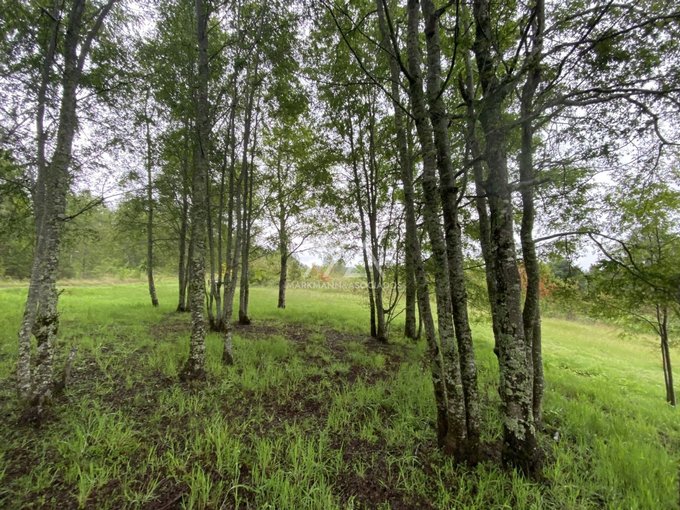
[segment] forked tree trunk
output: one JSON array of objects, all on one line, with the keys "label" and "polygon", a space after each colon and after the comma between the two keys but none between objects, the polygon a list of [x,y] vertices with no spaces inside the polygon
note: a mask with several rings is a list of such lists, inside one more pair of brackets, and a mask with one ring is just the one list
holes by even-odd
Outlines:
[{"label": "forked tree trunk", "polygon": [[209,144],[210,128],[208,114],[208,86],[209,74],[207,48],[208,48],[207,15],[203,0],[195,0],[198,47],[198,90],[196,107],[197,117],[197,133],[196,164],[193,177],[193,188],[191,209],[192,253],[190,260],[190,271],[189,292],[192,321],[189,356],[180,376],[182,380],[205,379],[205,344],[206,328],[204,312],[206,239],[207,213],[206,209],[207,191],[206,181],[209,152]]},{"label": "forked tree trunk", "polygon": [[[116,0],[110,0],[99,10],[89,31],[83,33],[83,17],[86,5],[85,0],[75,0],[70,7],[63,46],[61,100],[54,151],[51,163],[46,160],[46,136],[43,127],[43,121],[47,83],[43,81],[39,91],[39,100],[42,104],[37,113],[38,149],[39,172],[35,197],[43,201],[36,205],[36,242],[29,290],[18,340],[17,386],[19,396],[27,404],[26,418],[40,420],[43,414],[44,407],[51,397],[55,383],[53,373],[54,347],[59,327],[58,298],[56,283],[62,230],[66,209],[66,199],[70,184],[70,167],[72,160],[72,149],[77,123],[77,89],[91,46]],[[52,17],[53,21],[42,76],[43,80],[49,79],[56,54],[59,19],[58,15]],[[34,369],[31,357],[31,335],[36,336],[37,350]],[[58,5],[54,4],[53,13],[58,14]]]}]

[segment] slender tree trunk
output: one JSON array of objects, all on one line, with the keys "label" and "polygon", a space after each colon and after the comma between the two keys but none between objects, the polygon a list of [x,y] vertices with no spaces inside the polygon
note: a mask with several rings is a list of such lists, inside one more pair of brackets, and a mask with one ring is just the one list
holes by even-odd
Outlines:
[{"label": "slender tree trunk", "polygon": [[415,195],[413,187],[413,163],[410,156],[407,139],[408,138],[405,115],[400,104],[400,86],[401,77],[399,64],[391,47],[383,0],[376,0],[380,27],[382,39],[381,46],[390,56],[388,57],[390,72],[390,90],[392,101],[400,174],[404,194],[405,240],[406,247],[404,258],[404,266],[406,286],[405,297],[405,317],[404,334],[406,338],[414,339],[418,337],[416,311],[416,255],[413,247],[418,243],[415,208]]},{"label": "slender tree trunk", "polygon": [[521,299],[521,288],[514,239],[513,212],[507,165],[507,128],[503,116],[503,102],[510,91],[510,84],[500,82],[495,73],[498,57],[493,53],[497,45],[493,37],[488,0],[474,0],[474,16],[476,23],[476,35],[474,47],[483,95],[480,121],[485,135],[486,159],[489,169],[487,190],[490,218],[492,255],[496,262],[493,267],[497,288],[499,331],[498,345],[499,353],[500,393],[502,406],[504,437],[503,459],[505,463],[521,469],[524,473],[533,473],[540,469],[540,453],[537,447],[536,431],[533,414],[533,387],[532,368],[527,357],[528,345],[524,332]]},{"label": "slender tree trunk", "polygon": [[234,221],[236,228],[234,233],[228,239],[227,253],[228,257],[228,266],[225,278],[223,309],[223,321],[224,339],[222,360],[224,365],[233,365],[233,307],[235,294],[239,279],[240,261],[241,252],[240,247],[242,235],[241,208],[241,188],[242,178],[234,179],[235,165],[232,164],[230,179],[230,202],[234,205],[232,209],[234,212],[229,221]]},{"label": "slender tree trunk", "polygon": [[[146,197],[147,201],[147,223],[146,228],[147,232],[147,277],[149,293],[153,307],[157,307],[159,303],[156,292],[153,270],[154,261],[153,242],[153,215],[154,211],[153,200],[153,191],[152,168],[153,163],[152,154],[152,143],[150,131],[150,120],[148,111],[145,111],[145,133],[147,150],[146,159],[147,189]],[[145,110],[148,110],[149,91],[147,91]]]},{"label": "slender tree trunk", "polygon": [[254,111],[254,102],[257,85],[258,64],[256,61],[252,77],[249,70],[248,81],[250,86],[246,109],[246,116],[244,129],[243,150],[241,173],[243,197],[241,221],[242,225],[241,238],[241,273],[238,316],[240,324],[251,324],[248,315],[248,298],[249,290],[248,286],[249,272],[248,264],[250,239],[249,233],[250,215],[252,204],[252,182],[251,168],[249,168],[248,154],[252,125],[252,119]]},{"label": "slender tree trunk", "polygon": [[[237,101],[236,84],[237,74],[233,73],[232,81],[234,90],[231,102],[231,108],[225,142],[221,172],[218,214],[218,234],[217,255],[218,259],[217,266],[218,278],[214,297],[216,312],[215,323],[213,327],[215,331],[225,331],[222,301],[222,289],[227,283],[229,261],[232,238],[233,218],[233,198],[232,194],[233,188],[234,152],[232,148]],[[226,205],[225,200],[228,192],[229,198],[227,216],[227,224],[226,255],[223,251],[224,239],[224,214]]]},{"label": "slender tree trunk", "polygon": [[278,308],[282,309],[286,309],[286,298],[287,276],[288,257],[287,253],[280,253],[280,274],[278,290]]},{"label": "slender tree trunk", "polygon": [[448,426],[448,397],[446,389],[443,358],[439,348],[435,324],[432,313],[427,275],[424,268],[420,243],[416,235],[415,242],[410,248],[414,250],[415,274],[418,287],[417,294],[419,309],[419,316],[423,327],[428,348],[428,354],[437,412],[437,435],[439,448],[445,448],[447,444]]},{"label": "slender tree trunk", "polygon": [[[443,360],[439,347],[431,306],[427,278],[422,259],[421,245],[415,230],[415,194],[413,188],[413,168],[410,160],[404,116],[399,103],[399,90],[398,85],[400,74],[399,65],[395,56],[399,49],[389,44],[390,31],[386,17],[386,12],[382,0],[376,0],[377,11],[382,38],[382,46],[387,50],[391,46],[390,67],[392,83],[391,93],[395,112],[395,125],[397,129],[397,139],[400,161],[400,167],[402,182],[404,188],[406,216],[410,208],[413,218],[413,235],[409,236],[407,231],[406,242],[406,251],[412,254],[414,279],[417,286],[416,293],[419,310],[419,322],[424,326],[427,345],[437,413],[437,435],[439,447],[444,447],[446,439],[448,425],[447,421],[447,400],[446,389],[443,378]],[[407,226],[409,221],[407,216]]]},{"label": "slender tree trunk", "polygon": [[367,193],[367,208],[369,224],[369,236],[370,240],[374,297],[375,301],[376,323],[376,339],[381,342],[387,342],[387,337],[383,296],[383,283],[379,249],[377,219],[378,213],[378,205],[377,200],[379,180],[378,167],[375,158],[375,116],[374,105],[371,105],[369,116],[369,157],[368,164],[364,163],[363,167]]},{"label": "slender tree trunk", "polygon": [[220,293],[217,287],[217,273],[222,271],[215,267],[216,262],[215,243],[215,229],[213,223],[213,214],[211,181],[210,172],[208,171],[205,177],[206,181],[206,226],[208,245],[209,275],[209,290],[206,298],[208,321],[211,331],[217,331],[218,327],[216,315],[216,293]]},{"label": "slender tree trunk", "polygon": [[282,202],[280,203],[279,218],[279,244],[280,266],[280,272],[278,298],[278,308],[285,309],[286,305],[286,297],[287,275],[289,251],[288,242],[288,237],[286,225],[286,213]]},{"label": "slender tree trunk", "polygon": [[[230,116],[229,133],[229,170],[228,193],[227,232],[225,261],[226,265],[223,280],[224,295],[222,312],[220,316],[221,324],[220,329],[227,334],[232,318],[235,287],[238,280],[238,258],[234,255],[239,253],[240,233],[240,179],[236,180],[236,154],[235,131],[235,117],[237,97],[235,93],[232,103],[232,112]],[[229,311],[229,318],[225,316]],[[231,350],[228,354],[231,358]],[[226,305],[229,299],[229,306]]]},{"label": "slender tree trunk", "polygon": [[251,321],[249,314],[249,269],[252,219],[253,207],[253,165],[251,160],[248,173],[248,179],[246,185],[247,191],[244,197],[245,208],[243,218],[243,233],[241,271],[241,283],[239,297],[239,323],[243,325],[249,325]]},{"label": "slender tree trunk", "polygon": [[348,111],[348,130],[350,146],[350,151],[354,183],[354,194],[359,214],[361,230],[362,253],[367,284],[367,289],[369,301],[370,317],[370,333],[372,338],[377,338],[376,312],[376,308],[373,285],[373,280],[371,272],[372,266],[369,261],[368,250],[368,236],[367,232],[366,219],[364,211],[363,199],[361,191],[362,187],[361,180],[359,173],[354,136],[354,129],[350,114]]},{"label": "slender tree trunk", "polygon": [[189,286],[192,323],[189,357],[180,375],[183,380],[205,379],[205,344],[206,328],[204,314],[206,235],[207,216],[206,205],[207,196],[206,181],[208,170],[209,143],[210,129],[208,114],[208,82],[209,78],[208,55],[207,13],[203,0],[195,0],[198,47],[198,89],[196,109],[197,115],[197,134],[196,165],[193,178],[193,191],[191,208],[192,254],[190,261],[191,269]]},{"label": "slender tree trunk", "polygon": [[533,122],[530,117],[534,110],[533,105],[534,96],[541,79],[540,63],[545,14],[543,0],[536,0],[534,20],[532,26],[533,32],[531,53],[528,58],[531,66],[522,90],[520,102],[521,126],[521,146],[519,162],[522,208],[522,220],[520,234],[525,271],[527,275],[527,285],[523,313],[523,322],[526,339],[529,348],[528,355],[533,374],[533,413],[536,426],[540,427],[542,416],[542,402],[544,383],[541,338],[540,295],[540,270],[533,235],[535,213],[534,200],[534,186],[535,174],[533,158],[534,146],[533,142],[534,130]]},{"label": "slender tree trunk", "polygon": [[180,223],[179,242],[178,272],[179,294],[177,312],[187,312],[187,307],[186,300],[187,280],[186,276],[187,272],[187,239],[189,227],[189,221],[188,180],[189,176],[188,165],[189,137],[188,126],[185,122],[185,139],[182,163],[182,203]]},{"label": "slender tree trunk", "polygon": [[467,308],[467,295],[464,271],[464,260],[461,229],[458,212],[458,188],[455,182],[448,131],[448,117],[442,96],[444,84],[441,75],[441,56],[438,20],[434,4],[431,0],[422,0],[421,4],[425,27],[428,69],[427,78],[427,90],[430,118],[433,126],[434,140],[437,152],[437,163],[441,185],[440,190],[444,216],[453,319],[460,358],[462,379],[465,401],[467,432],[467,455],[471,461],[476,462],[480,430],[480,416],[477,386],[477,372]]},{"label": "slender tree trunk", "polygon": [[475,202],[478,218],[481,251],[485,266],[485,274],[488,298],[490,306],[494,339],[494,352],[498,357],[499,320],[498,315],[496,282],[494,276],[495,271],[490,238],[490,224],[487,200],[485,171],[482,159],[482,154],[476,132],[476,113],[474,109],[474,99],[475,89],[469,53],[465,51],[465,64],[466,72],[464,82],[461,78],[460,91],[467,105],[466,156],[466,164],[471,164],[473,169],[476,195]]},{"label": "slender tree trunk", "polygon": [[676,398],[675,394],[670,351],[668,329],[668,310],[667,306],[656,305],[658,329],[660,339],[662,358],[662,364],[663,368],[666,393],[666,401],[672,406],[676,407]]},{"label": "slender tree trunk", "polygon": [[437,308],[439,334],[444,362],[444,381],[446,389],[447,407],[447,429],[443,447],[445,451],[459,458],[464,458],[466,451],[467,431],[465,401],[458,353],[455,343],[450,294],[448,263],[445,243],[439,222],[436,168],[437,151],[433,141],[433,135],[426,108],[421,68],[421,54],[419,44],[419,24],[420,20],[418,0],[408,0],[408,33],[407,37],[408,51],[409,88],[413,115],[422,151],[423,165],[422,185],[425,202],[423,212],[426,227],[430,240],[433,258],[435,262],[435,293]]}]

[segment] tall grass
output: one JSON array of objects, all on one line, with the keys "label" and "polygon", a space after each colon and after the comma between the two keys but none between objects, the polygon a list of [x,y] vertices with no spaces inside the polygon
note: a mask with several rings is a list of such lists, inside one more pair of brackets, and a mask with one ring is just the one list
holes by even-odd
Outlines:
[{"label": "tall grass", "polygon": [[[68,285],[61,297],[60,350],[74,344],[79,348],[71,387],[52,404],[53,415],[39,430],[18,425],[13,376],[17,331],[26,290],[18,286],[0,289],[0,406],[6,424],[0,431],[0,508],[139,508],[143,507],[312,509],[355,508],[561,508],[664,509],[678,506],[678,469],[680,458],[680,422],[676,410],[665,405],[660,356],[654,338],[624,336],[608,325],[545,318],[543,322],[546,381],[545,431],[540,440],[547,454],[543,480],[531,481],[486,462],[474,467],[457,466],[437,451],[433,430],[434,406],[424,346],[399,338],[400,324],[393,325],[393,345],[378,349],[365,337],[367,314],[363,296],[329,291],[290,290],[286,310],[276,309],[276,289],[251,289],[253,326],[234,338],[235,366],[225,367],[220,364],[221,338],[217,333],[207,336],[208,380],[204,385],[183,386],[176,379],[188,349],[188,316],[174,314],[176,293],[173,281],[159,283],[160,308],[151,308],[144,284]],[[481,322],[474,329],[485,423],[483,439],[490,442],[500,438],[496,364],[489,325]],[[286,338],[286,323],[296,323],[297,338]]]}]

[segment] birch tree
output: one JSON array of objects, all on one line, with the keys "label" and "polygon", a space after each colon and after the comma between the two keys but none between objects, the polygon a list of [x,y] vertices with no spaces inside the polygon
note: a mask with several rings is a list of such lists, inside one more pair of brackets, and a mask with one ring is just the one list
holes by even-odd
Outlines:
[{"label": "birch tree", "polygon": [[[37,418],[42,415],[45,403],[50,399],[54,386],[54,348],[59,326],[58,297],[56,283],[63,223],[66,218],[66,200],[71,181],[71,169],[74,139],[77,131],[77,93],[83,79],[86,66],[97,64],[90,61],[91,50],[117,0],[109,0],[104,3],[91,3],[83,0],[64,3],[56,2],[42,13],[39,22],[46,24],[48,37],[39,48],[40,64],[35,123],[37,136],[36,179],[33,194],[36,238],[29,290],[19,335],[19,358],[17,368],[18,393],[21,398],[28,403]],[[59,111],[55,139],[49,145],[46,125],[47,96],[56,78],[60,83]],[[31,336],[36,337],[37,349],[34,359],[31,346]]]}]

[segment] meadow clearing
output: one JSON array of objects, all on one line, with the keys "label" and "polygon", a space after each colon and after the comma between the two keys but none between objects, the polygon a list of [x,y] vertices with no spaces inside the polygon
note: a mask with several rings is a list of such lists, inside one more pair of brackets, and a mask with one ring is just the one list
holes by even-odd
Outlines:
[{"label": "meadow clearing", "polygon": [[[47,421],[39,428],[19,424],[14,381],[18,328],[26,290],[18,285],[0,288],[0,404],[0,508],[34,508],[220,508],[323,509],[343,508],[574,509],[671,509],[679,504],[680,430],[678,411],[665,404],[659,347],[653,337],[624,335],[613,326],[545,317],[543,346],[546,377],[544,428],[540,441],[546,456],[542,479],[530,480],[485,461],[474,467],[456,466],[436,448],[434,426],[434,403],[424,344],[399,338],[400,325],[392,325],[390,344],[380,345],[366,335],[367,311],[363,296],[335,291],[290,289],[286,310],[276,309],[276,288],[251,288],[252,325],[235,328],[235,366],[225,368],[220,361],[222,342],[219,334],[208,335],[208,383],[182,384],[176,377],[188,353],[189,315],[175,313],[176,283],[165,279],[157,285],[161,307],[151,308],[144,283],[66,283],[61,298],[60,355],[64,358],[72,346],[79,348],[68,388],[54,401]],[[491,330],[483,315],[477,313],[473,329],[486,427],[482,437],[492,458],[501,435],[496,385],[498,377]]]}]

